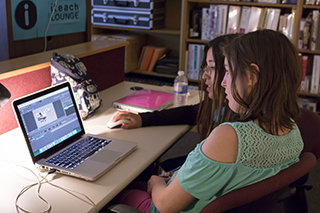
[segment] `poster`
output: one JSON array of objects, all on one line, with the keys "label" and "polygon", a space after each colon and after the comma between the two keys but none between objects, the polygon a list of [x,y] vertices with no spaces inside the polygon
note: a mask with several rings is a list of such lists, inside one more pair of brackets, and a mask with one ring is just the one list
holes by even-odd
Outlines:
[{"label": "poster", "polygon": [[[22,40],[40,37],[51,36],[74,33],[81,32],[85,32],[86,28],[86,0],[11,0],[12,18],[13,40]],[[55,3],[57,4],[55,8]]]}]

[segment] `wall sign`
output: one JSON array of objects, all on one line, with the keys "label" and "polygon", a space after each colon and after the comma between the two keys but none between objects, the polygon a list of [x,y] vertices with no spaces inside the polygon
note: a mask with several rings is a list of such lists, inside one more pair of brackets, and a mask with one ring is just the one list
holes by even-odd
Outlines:
[{"label": "wall sign", "polygon": [[12,18],[13,40],[21,40],[35,38],[40,37],[44,37],[51,16],[52,14],[51,22],[46,36],[51,36],[65,34],[80,32],[85,32],[86,28],[86,0],[58,0],[56,7],[54,11],[55,0],[11,0]]}]

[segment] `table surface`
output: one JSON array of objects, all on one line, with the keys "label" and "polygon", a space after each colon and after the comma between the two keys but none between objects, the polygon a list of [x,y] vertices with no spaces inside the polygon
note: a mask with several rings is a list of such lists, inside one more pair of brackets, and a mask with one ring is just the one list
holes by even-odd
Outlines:
[{"label": "table surface", "polygon": [[[133,86],[138,86],[149,89],[172,92],[173,88],[165,86],[157,86],[128,82],[122,82],[112,87],[100,92],[101,97],[103,101],[101,106],[92,117],[84,121],[84,125],[87,133],[99,134],[108,137],[133,141],[138,144],[138,148],[131,154],[95,182],[90,182],[65,175],[55,174],[49,175],[47,179],[52,183],[62,187],[74,190],[82,194],[74,193],[79,197],[86,200],[83,194],[89,197],[96,205],[99,210],[122,190],[144,170],[148,166],[160,156],[182,136],[190,130],[190,126],[186,125],[144,127],[140,128],[127,130],[121,129],[107,129],[106,124],[110,119],[115,110],[112,106],[113,101],[134,92],[135,91],[129,89]],[[1,186],[0,199],[0,208],[2,212],[16,212],[15,203],[16,198],[21,190],[29,184],[36,183],[37,179],[30,171],[20,165],[27,167],[36,173],[38,173],[31,161],[21,130],[17,128],[0,136],[0,182]],[[46,183],[42,185],[40,193],[52,206],[51,212],[95,212],[95,210],[91,205],[60,189]],[[32,188],[22,195],[19,200],[19,205],[29,211],[34,212],[44,211],[48,206],[37,197],[37,186]],[[188,104],[194,104],[198,102],[198,91],[191,89]]]}]

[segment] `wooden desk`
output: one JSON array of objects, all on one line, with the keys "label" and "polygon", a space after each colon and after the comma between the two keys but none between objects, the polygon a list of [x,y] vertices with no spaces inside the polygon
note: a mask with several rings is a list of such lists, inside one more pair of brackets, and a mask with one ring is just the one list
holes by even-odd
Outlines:
[{"label": "wooden desk", "polygon": [[[129,87],[136,86],[140,86],[149,89],[155,89],[163,91],[172,91],[172,87],[164,87],[128,82],[122,82],[101,92],[100,94],[103,100],[101,108],[97,111],[95,115],[84,122],[85,128],[88,133],[99,134],[114,138],[121,139],[130,140],[138,143],[138,149],[135,151],[95,182],[87,182],[83,180],[58,174],[49,175],[48,179],[57,185],[75,190],[84,194],[94,201],[99,209],[103,207],[145,169],[148,165],[154,161],[176,141],[191,128],[187,125],[148,127],[128,130],[118,129],[109,130],[105,125],[115,111],[111,106],[112,101],[134,92]],[[28,167],[35,171],[20,129],[15,129],[0,136],[0,207],[2,212],[16,212],[15,205],[15,199],[22,188],[36,181],[35,177],[28,171],[8,162],[14,162]],[[94,212],[94,209],[89,205],[69,194],[48,184],[44,184],[41,189],[41,195],[51,203],[52,207],[52,213],[71,212]],[[45,210],[46,206],[37,196],[35,187],[23,195],[19,201],[19,205],[32,212],[39,212]],[[198,91],[190,91],[191,95],[189,99],[189,104],[197,103],[198,99]]]}]

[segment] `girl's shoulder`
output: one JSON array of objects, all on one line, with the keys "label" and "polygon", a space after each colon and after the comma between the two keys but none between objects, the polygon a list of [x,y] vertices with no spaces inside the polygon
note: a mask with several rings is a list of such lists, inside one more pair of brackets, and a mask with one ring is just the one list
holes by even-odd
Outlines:
[{"label": "girl's shoulder", "polygon": [[232,163],[236,162],[237,157],[238,153],[238,138],[236,133],[233,127],[229,125],[220,125],[214,129],[203,144],[201,148],[201,150],[206,157],[218,162],[228,163]]}]

